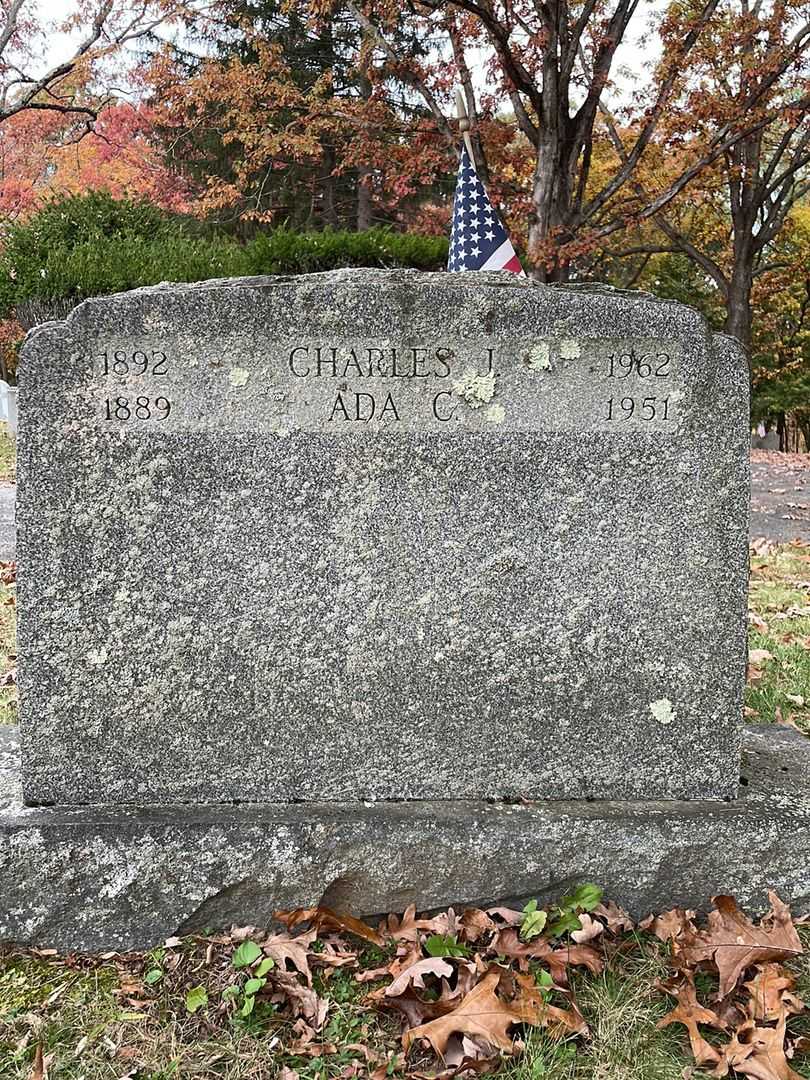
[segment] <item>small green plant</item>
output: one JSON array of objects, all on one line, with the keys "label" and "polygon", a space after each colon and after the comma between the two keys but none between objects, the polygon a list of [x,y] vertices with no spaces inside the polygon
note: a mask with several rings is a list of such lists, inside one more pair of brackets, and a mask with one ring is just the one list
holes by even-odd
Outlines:
[{"label": "small green plant", "polygon": [[537,900],[530,900],[523,909],[524,918],[520,928],[520,935],[523,940],[528,942],[538,937],[545,931],[553,938],[559,938],[583,928],[578,914],[593,911],[601,901],[603,891],[597,886],[590,883],[582,884],[571,894],[565,896],[549,912],[539,908]]},{"label": "small green plant", "polygon": [[197,1012],[208,1004],[208,994],[206,989],[203,985],[198,985],[187,992],[185,999],[185,1004],[189,1013],[193,1014]]},{"label": "small green plant", "polygon": [[435,957],[468,957],[471,951],[464,943],[458,943],[456,935],[442,935],[436,934],[429,937],[425,943],[425,948],[429,955]]},{"label": "small green plant", "polygon": [[144,979],[145,984],[151,986],[155,985],[161,981],[165,974],[163,963],[165,952],[164,948],[156,948],[149,953],[147,959],[148,967]]},{"label": "small green plant", "polygon": [[233,953],[231,961],[233,967],[237,969],[247,968],[256,962],[262,954],[261,948],[254,942],[248,939],[241,943]]},{"label": "small green plant", "polygon": [[[257,996],[267,983],[267,974],[276,966],[272,957],[264,957],[261,949],[254,941],[246,940],[240,944],[231,957],[232,968],[240,971],[254,967],[244,984],[236,983],[228,987],[222,994],[223,1001],[232,1001],[236,1003],[236,1018],[246,1020],[256,1013]],[[273,1007],[268,1003],[263,1003],[267,1006],[262,1013],[262,1020],[267,1011],[274,1012]]]},{"label": "small green plant", "polygon": [[539,909],[537,900],[533,899],[527,903],[523,909],[524,917],[520,930],[520,936],[527,942],[539,936],[545,928],[548,916],[546,911]]},{"label": "small green plant", "polygon": [[534,971],[535,980],[541,992],[543,999],[547,1002],[550,1000],[554,985],[553,979],[549,972],[543,968],[539,968]]},{"label": "small green plant", "polygon": [[591,912],[600,903],[602,896],[602,890],[594,884],[586,883],[578,887],[574,893],[564,896],[557,906],[553,910],[553,920],[549,924],[548,929],[551,937],[561,937],[582,929],[582,924],[578,916],[584,912]]}]

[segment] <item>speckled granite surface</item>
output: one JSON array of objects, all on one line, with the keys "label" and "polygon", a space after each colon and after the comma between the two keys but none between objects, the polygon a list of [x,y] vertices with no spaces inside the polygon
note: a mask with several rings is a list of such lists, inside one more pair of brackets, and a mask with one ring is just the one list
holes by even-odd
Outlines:
[{"label": "speckled granite surface", "polygon": [[731,802],[547,802],[530,806],[475,802],[237,806],[22,808],[16,735],[0,727],[0,938],[62,948],[148,948],[176,931],[249,924],[267,925],[274,910],[318,903],[367,915],[402,909],[412,901],[422,908],[505,899],[557,898],[576,883],[592,879],[637,916],[672,906],[705,907],[713,894],[730,893],[751,913],[766,908],[765,889],[774,888],[799,913],[810,913],[810,740],[784,728],[757,728],[745,733],[741,795]]},{"label": "speckled granite surface", "polygon": [[605,289],[545,288],[508,275],[356,270],[293,278],[265,278],[158,287],[86,302],[63,323],[44,324],[30,334],[21,360],[19,464],[20,678],[24,789],[31,803],[340,802],[420,799],[703,798],[735,795],[739,766],[747,561],[747,367],[736,348],[687,307]]}]

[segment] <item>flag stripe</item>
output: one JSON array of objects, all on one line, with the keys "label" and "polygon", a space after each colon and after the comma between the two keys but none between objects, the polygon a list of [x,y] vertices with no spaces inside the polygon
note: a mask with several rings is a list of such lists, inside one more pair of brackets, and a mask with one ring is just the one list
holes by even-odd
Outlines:
[{"label": "flag stripe", "polygon": [[515,269],[509,264],[514,261],[517,265],[517,270],[521,269],[520,263],[514,251],[511,241],[507,238],[489,257],[480,267],[481,270],[496,269]]}]

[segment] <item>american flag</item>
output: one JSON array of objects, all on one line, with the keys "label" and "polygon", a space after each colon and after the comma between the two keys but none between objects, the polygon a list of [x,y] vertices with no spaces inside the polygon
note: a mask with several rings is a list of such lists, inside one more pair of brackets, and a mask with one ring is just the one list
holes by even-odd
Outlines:
[{"label": "american flag", "polygon": [[448,262],[448,271],[508,270],[519,274],[523,273],[522,267],[497,212],[491,204],[465,146],[462,150],[455,196]]}]

